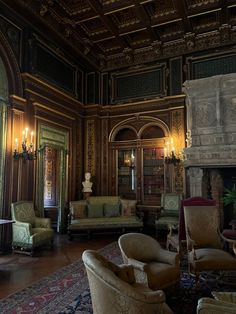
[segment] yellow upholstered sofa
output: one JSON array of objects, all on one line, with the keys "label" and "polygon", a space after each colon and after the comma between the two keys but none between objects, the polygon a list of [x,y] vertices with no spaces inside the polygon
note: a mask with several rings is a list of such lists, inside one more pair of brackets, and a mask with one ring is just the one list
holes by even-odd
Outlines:
[{"label": "yellow upholstered sofa", "polygon": [[70,202],[70,210],[68,220],[68,231],[69,239],[72,239],[75,234],[85,234],[89,237],[92,232],[105,231],[119,232],[123,233],[127,230],[133,230],[142,231],[143,223],[141,218],[136,209],[136,200],[126,200],[122,199],[118,196],[90,196],[87,200],[73,201]]}]

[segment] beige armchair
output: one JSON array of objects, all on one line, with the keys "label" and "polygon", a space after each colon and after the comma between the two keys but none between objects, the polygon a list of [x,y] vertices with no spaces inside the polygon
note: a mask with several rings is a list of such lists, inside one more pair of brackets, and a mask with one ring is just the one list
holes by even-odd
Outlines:
[{"label": "beige armchair", "polygon": [[214,299],[208,298],[203,298],[199,299],[197,307],[197,314],[236,314],[236,293],[234,292],[211,292],[214,297]]},{"label": "beige armchair", "polygon": [[235,246],[236,241],[223,237],[219,231],[219,213],[216,206],[184,206],[184,215],[185,221],[188,256],[189,272],[196,274],[196,280],[197,282],[201,271],[223,271],[236,270],[236,258],[229,253],[223,250],[224,241],[231,242]]},{"label": "beige armchair", "polygon": [[175,252],[171,252],[162,248],[160,244],[156,240],[150,236],[144,234],[138,233],[128,233],[121,236],[118,241],[124,262],[124,263],[133,265],[136,279],[139,282],[145,283],[147,286],[153,290],[163,289],[164,288],[175,283],[179,282],[180,278],[180,265],[179,254]]},{"label": "beige armchair", "polygon": [[135,314],[156,314],[158,313],[169,314],[173,313],[165,302],[165,295],[163,291],[153,291],[142,284],[136,283],[132,266],[128,265],[115,265],[97,252],[92,250],[87,250],[83,252],[82,259],[86,268],[91,295],[93,311],[94,314],[120,314],[124,313]]},{"label": "beige armchair", "polygon": [[45,244],[50,244],[51,246],[53,242],[54,232],[51,227],[50,218],[44,218],[36,217],[33,202],[27,201],[20,201],[11,204],[11,208],[12,220],[16,221],[12,224],[13,232],[12,247],[15,252],[29,254],[32,256],[35,248]]}]

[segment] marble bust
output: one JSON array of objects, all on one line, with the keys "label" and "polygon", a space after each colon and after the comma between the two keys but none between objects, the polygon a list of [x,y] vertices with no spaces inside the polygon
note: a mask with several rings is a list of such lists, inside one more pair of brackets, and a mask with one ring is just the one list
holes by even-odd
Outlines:
[{"label": "marble bust", "polygon": [[85,181],[82,182],[83,188],[82,192],[87,193],[93,192],[92,191],[92,187],[93,183],[90,181],[91,177],[91,175],[88,171],[86,174],[85,172]]}]

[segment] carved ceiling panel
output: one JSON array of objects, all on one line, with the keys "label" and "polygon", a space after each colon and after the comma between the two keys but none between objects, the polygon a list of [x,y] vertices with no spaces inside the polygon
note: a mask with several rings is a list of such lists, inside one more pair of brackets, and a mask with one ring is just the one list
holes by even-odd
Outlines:
[{"label": "carved ceiling panel", "polygon": [[[145,54],[144,63],[168,57],[175,56],[180,53],[186,53],[184,43],[189,36],[193,42],[188,48],[188,52],[208,48],[201,44],[203,36],[212,40],[212,36],[219,37],[222,28],[229,30],[228,45],[235,39],[236,11],[236,0],[230,0],[105,0],[12,0],[10,5],[7,0],[2,0],[10,6],[16,4],[22,7],[26,18],[31,13],[48,27],[56,36],[61,36],[69,45],[73,52],[83,54],[91,64],[102,70],[116,69],[118,65],[129,66],[135,64],[135,60],[140,60],[139,55]],[[225,39],[221,42],[214,40],[216,47],[227,44]],[[180,46],[177,50],[175,45]]]}]

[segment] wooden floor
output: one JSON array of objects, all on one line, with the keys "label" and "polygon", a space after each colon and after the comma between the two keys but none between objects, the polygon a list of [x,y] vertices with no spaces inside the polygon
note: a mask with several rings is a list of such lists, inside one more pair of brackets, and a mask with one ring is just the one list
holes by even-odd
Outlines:
[{"label": "wooden floor", "polygon": [[0,255],[0,299],[4,298],[30,285],[40,279],[54,272],[62,267],[80,259],[82,254],[85,249],[99,249],[112,242],[118,240],[118,235],[95,235],[89,240],[85,238],[76,238],[72,241],[69,241],[67,235],[57,235],[55,237],[54,247],[53,251],[49,248],[41,249],[37,251],[34,257],[31,257],[26,255],[20,254]]}]

